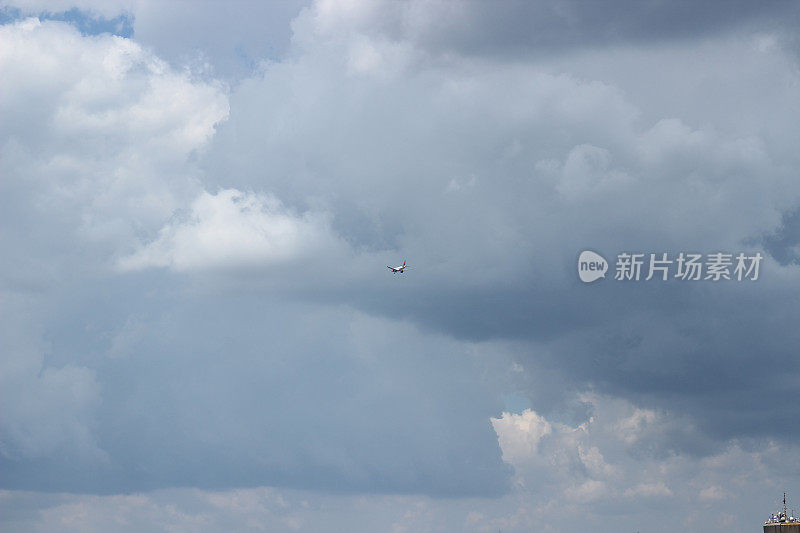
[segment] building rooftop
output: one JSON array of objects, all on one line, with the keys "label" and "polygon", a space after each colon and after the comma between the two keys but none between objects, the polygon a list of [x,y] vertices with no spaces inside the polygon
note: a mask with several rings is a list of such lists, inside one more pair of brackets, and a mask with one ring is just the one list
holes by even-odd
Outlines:
[{"label": "building rooftop", "polygon": [[790,515],[787,511],[786,500],[786,494],[784,491],[783,500],[783,510],[771,514],[770,518],[765,522],[765,525],[780,524],[785,524],[789,523],[794,524],[800,524],[800,518],[794,517],[794,510]]}]

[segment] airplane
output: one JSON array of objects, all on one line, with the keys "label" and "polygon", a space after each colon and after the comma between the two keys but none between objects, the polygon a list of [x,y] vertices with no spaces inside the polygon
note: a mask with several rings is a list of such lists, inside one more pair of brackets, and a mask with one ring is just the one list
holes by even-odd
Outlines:
[{"label": "airplane", "polygon": [[403,273],[406,268],[410,268],[406,265],[406,261],[404,261],[402,265],[397,267],[387,266],[393,273]]}]

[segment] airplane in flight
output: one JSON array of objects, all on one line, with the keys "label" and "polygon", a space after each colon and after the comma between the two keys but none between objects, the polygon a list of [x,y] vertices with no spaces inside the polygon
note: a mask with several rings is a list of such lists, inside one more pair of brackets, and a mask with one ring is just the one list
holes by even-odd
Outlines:
[{"label": "airplane in flight", "polygon": [[393,273],[403,273],[405,269],[410,267],[406,267],[406,261],[404,261],[402,265],[397,267],[387,266]]}]

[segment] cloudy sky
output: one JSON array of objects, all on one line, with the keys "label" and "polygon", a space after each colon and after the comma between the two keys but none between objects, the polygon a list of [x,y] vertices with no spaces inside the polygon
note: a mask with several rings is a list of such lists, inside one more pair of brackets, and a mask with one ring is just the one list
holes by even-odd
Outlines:
[{"label": "cloudy sky", "polygon": [[[800,327],[800,6],[790,1],[655,2],[364,0],[245,2],[118,0],[17,0],[0,7],[0,438],[0,525],[13,531],[565,531],[577,519],[594,531],[757,531],[786,489],[800,510]],[[622,253],[762,253],[757,280],[614,280],[615,259]],[[611,263],[607,278],[584,285],[576,272],[582,250],[595,250]],[[404,260],[412,266],[401,276],[385,269]]]}]

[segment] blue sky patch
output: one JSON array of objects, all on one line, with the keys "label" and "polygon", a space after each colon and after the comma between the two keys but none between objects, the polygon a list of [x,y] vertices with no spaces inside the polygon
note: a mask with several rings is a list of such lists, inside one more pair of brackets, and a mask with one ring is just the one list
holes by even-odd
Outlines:
[{"label": "blue sky patch", "polygon": [[[100,15],[96,15],[84,10],[74,8],[67,11],[59,12],[41,12],[35,15],[41,20],[50,20],[66,22],[74,26],[84,35],[97,35],[107,33],[127,38],[131,38],[134,32],[133,28],[134,16],[128,13],[123,13],[113,18],[108,19]],[[32,15],[17,8],[9,7],[3,7],[0,11],[0,24],[5,25]]]}]

